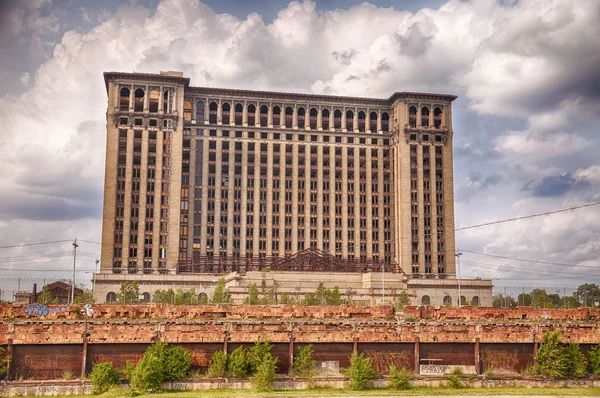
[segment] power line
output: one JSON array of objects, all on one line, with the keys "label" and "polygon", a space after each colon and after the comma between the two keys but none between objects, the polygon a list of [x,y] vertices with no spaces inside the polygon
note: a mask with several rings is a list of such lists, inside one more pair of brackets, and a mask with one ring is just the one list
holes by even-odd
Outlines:
[{"label": "power line", "polygon": [[[507,266],[501,265],[495,265],[493,264],[476,262],[468,260],[463,260],[462,262],[469,264],[481,265],[482,266],[495,268],[501,271],[526,273],[531,274],[535,274],[545,276],[549,273],[547,272],[530,269],[525,269]],[[552,274],[556,274],[573,275],[573,272],[568,272],[552,271]],[[527,276],[533,276],[531,275],[524,275]],[[481,267],[476,267],[479,268]]]},{"label": "power line", "polygon": [[23,247],[33,246],[51,244],[60,243],[71,242],[71,240],[59,240],[57,241],[53,241],[39,242],[26,244],[22,244],[5,246],[0,246],[0,249],[16,248]]},{"label": "power line", "polygon": [[593,206],[600,205],[600,201],[586,204],[558,210],[535,214],[524,216],[517,217],[501,220],[469,226],[466,227],[456,228],[455,231],[458,231],[470,229],[486,226],[492,225],[514,221],[542,216],[573,210],[589,207]]},{"label": "power line", "polygon": [[101,245],[101,242],[92,241],[86,240],[78,239],[79,242],[83,242],[88,243]]},{"label": "power line", "polygon": [[474,254],[486,256],[490,257],[499,258],[517,261],[535,263],[550,265],[562,266],[575,267],[588,268],[592,268],[600,270],[600,267],[596,266],[584,265],[576,264],[562,263],[558,263],[545,261],[535,260],[523,259],[505,256],[489,254],[460,249],[462,252],[466,252]]}]

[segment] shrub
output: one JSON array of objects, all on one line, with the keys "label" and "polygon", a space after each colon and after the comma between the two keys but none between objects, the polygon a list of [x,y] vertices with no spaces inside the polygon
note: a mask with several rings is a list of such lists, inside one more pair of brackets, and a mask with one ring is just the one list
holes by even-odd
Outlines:
[{"label": "shrub", "polygon": [[313,346],[310,344],[301,348],[297,356],[294,357],[293,365],[292,376],[301,377],[307,377],[309,378],[315,376],[315,368],[316,362],[313,357]]},{"label": "shrub", "polygon": [[255,390],[260,392],[269,391],[273,391],[273,383],[275,379],[278,359],[279,358],[275,357],[269,352],[268,354],[263,357],[261,362],[257,366],[254,375],[251,380],[252,385]]},{"label": "shrub", "polygon": [[365,357],[363,353],[353,353],[350,359],[350,366],[345,370],[345,374],[350,378],[350,388],[356,390],[363,390],[370,384],[376,375],[376,373],[373,369],[370,358]]},{"label": "shrub", "polygon": [[113,364],[110,362],[105,362],[103,363],[95,364],[90,375],[90,379],[92,387],[92,392],[95,394],[101,394],[106,392],[113,386],[120,382],[119,381],[120,376],[118,370],[114,368]]},{"label": "shrub", "polygon": [[121,369],[120,370],[120,376],[122,380],[129,381],[131,380],[133,373],[135,369],[135,365],[131,361],[127,360],[125,366]]},{"label": "shrub", "polygon": [[193,360],[190,354],[182,347],[165,345],[162,358],[163,364],[163,368],[166,381],[172,381],[184,378],[189,375]]},{"label": "shrub", "polygon": [[168,345],[162,342],[158,342],[148,347],[140,361],[136,366],[131,377],[131,383],[133,388],[141,392],[150,390],[155,391],[161,390],[163,381],[171,381],[183,378],[189,374],[192,363],[192,359],[189,353],[182,347]]},{"label": "shrub", "polygon": [[539,374],[553,378],[575,376],[584,376],[587,366],[587,361],[584,355],[580,352],[578,344],[573,343],[567,344],[561,343],[562,330],[558,329],[547,333],[543,337],[542,343],[535,359],[537,364],[536,369]]},{"label": "shrub", "polygon": [[397,370],[395,366],[391,365],[389,369],[389,377],[390,387],[397,390],[407,390],[411,388],[410,382],[412,377],[412,373],[409,369],[404,368]]},{"label": "shrub", "polygon": [[[589,355],[589,372],[595,375],[596,375],[600,376],[600,344],[599,344],[592,347],[588,353]],[[2,373],[0,370],[0,374]]]},{"label": "shrub", "polygon": [[137,364],[131,378],[131,385],[133,389],[139,392],[153,392],[162,390],[162,384],[165,378],[162,361],[158,356],[151,354],[145,353],[141,360]]},{"label": "shrub", "polygon": [[0,378],[4,376],[7,370],[8,359],[8,355],[6,353],[5,349],[2,347],[0,347]]},{"label": "shrub", "polygon": [[452,372],[447,375],[447,378],[449,386],[453,388],[462,388],[463,386],[460,380],[463,375],[463,371],[459,368],[455,368]]},{"label": "shrub", "polygon": [[228,377],[239,378],[243,378],[247,376],[249,372],[248,354],[246,348],[241,345],[228,355],[227,362],[227,373]]},{"label": "shrub", "polygon": [[257,342],[250,348],[250,352],[248,356],[249,369],[251,374],[255,374],[257,372],[258,368],[264,361],[272,356],[271,351],[272,347],[271,343],[267,341],[261,342]]},{"label": "shrub", "polygon": [[226,376],[227,370],[227,362],[228,358],[227,354],[221,351],[216,351],[213,355],[210,362],[208,369],[208,377],[215,378],[221,378]]},{"label": "shrub", "polygon": [[62,376],[64,380],[72,380],[74,377],[74,373],[70,370],[67,369],[62,372]]}]

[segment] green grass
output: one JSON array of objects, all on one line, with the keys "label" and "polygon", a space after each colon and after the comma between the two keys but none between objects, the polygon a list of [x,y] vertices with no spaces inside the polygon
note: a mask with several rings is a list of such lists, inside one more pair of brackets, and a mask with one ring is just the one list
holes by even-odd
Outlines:
[{"label": "green grass", "polygon": [[[542,395],[549,396],[600,396],[600,388],[523,388],[509,387],[487,388],[465,388],[459,389],[439,387],[417,387],[409,390],[399,391],[388,389],[374,389],[359,391],[319,388],[309,390],[287,391],[278,391],[263,393],[259,393],[248,390],[223,389],[188,391],[175,391],[140,395],[144,397],[161,398],[194,398],[199,396],[208,398],[227,397],[297,397],[314,396],[318,397],[339,396],[442,396],[486,396],[509,395],[538,396]],[[118,390],[114,389],[98,397],[108,398],[127,397],[127,391],[123,389],[121,394]],[[78,396],[69,396],[70,398]],[[85,397],[81,395],[77,397]]]}]

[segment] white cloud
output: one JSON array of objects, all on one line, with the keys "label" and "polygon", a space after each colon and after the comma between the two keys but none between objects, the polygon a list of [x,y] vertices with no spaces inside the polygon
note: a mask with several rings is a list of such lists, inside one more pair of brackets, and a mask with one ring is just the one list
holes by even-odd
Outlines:
[{"label": "white cloud", "polygon": [[30,74],[27,72],[25,72],[20,78],[21,83],[25,86],[28,86],[30,82]]}]

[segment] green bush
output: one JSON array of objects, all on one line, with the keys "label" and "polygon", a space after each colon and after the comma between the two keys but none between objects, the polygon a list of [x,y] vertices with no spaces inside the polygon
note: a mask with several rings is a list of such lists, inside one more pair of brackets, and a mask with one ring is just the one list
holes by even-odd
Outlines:
[{"label": "green bush", "polygon": [[315,368],[316,362],[313,357],[313,346],[310,344],[301,348],[298,354],[294,357],[293,364],[292,376],[299,377],[305,377],[312,378],[315,374]]},{"label": "green bush", "polygon": [[213,355],[209,364],[208,371],[208,377],[213,378],[219,378],[226,377],[227,369],[228,356],[222,351],[216,351]]},{"label": "green bush", "polygon": [[463,371],[459,368],[455,368],[453,371],[446,376],[448,381],[449,386],[453,388],[461,388],[464,386],[463,385],[460,380],[463,375]]},{"label": "green bush", "polygon": [[228,355],[227,362],[227,376],[235,378],[244,378],[248,376],[249,371],[249,367],[248,354],[247,350],[244,346],[240,346]]},{"label": "green bush", "polygon": [[561,342],[562,330],[559,329],[546,333],[543,337],[542,343],[535,359],[537,364],[536,369],[539,374],[552,378],[565,377],[579,377],[584,376],[587,368],[587,361],[585,357],[579,350],[579,345],[574,343],[565,344]]},{"label": "green bush", "polygon": [[594,375],[600,376],[600,343],[592,348],[591,348],[589,352],[588,351],[589,357],[589,372]]},{"label": "green bush", "polygon": [[189,353],[182,347],[168,345],[162,342],[157,342],[147,348],[142,358],[135,368],[131,377],[131,383],[133,388],[139,391],[161,391],[163,381],[171,381],[180,379],[189,375],[192,363],[192,359]]},{"label": "green bush", "polygon": [[271,391],[273,390],[273,383],[275,379],[278,359],[279,358],[275,357],[269,352],[268,354],[262,357],[262,361],[258,364],[251,380],[251,384],[255,390],[260,392]]},{"label": "green bush", "polygon": [[4,376],[7,370],[8,359],[8,355],[6,353],[5,349],[2,347],[0,347],[0,378]]},{"label": "green bush", "polygon": [[370,358],[365,357],[363,353],[358,354],[354,353],[350,359],[350,366],[345,370],[345,374],[350,378],[350,388],[354,390],[362,390],[368,387],[375,377],[376,373],[373,369]]},{"label": "green bush", "polygon": [[407,390],[411,388],[410,382],[413,375],[411,371],[405,368],[398,370],[393,364],[389,368],[389,379],[390,387],[397,390]]},{"label": "green bush", "polygon": [[92,369],[90,376],[91,385],[93,394],[101,394],[106,392],[113,386],[119,383],[120,375],[118,370],[114,368],[113,364],[110,362],[102,362],[104,363],[95,364]]},{"label": "green bush", "polygon": [[249,369],[251,374],[255,374],[257,372],[258,368],[264,361],[272,356],[271,351],[272,347],[271,343],[267,341],[261,342],[257,341],[250,349],[250,352],[248,356]]},{"label": "green bush", "polygon": [[131,380],[133,373],[135,369],[135,365],[131,361],[127,360],[125,366],[121,369],[120,370],[120,376],[122,380],[129,381]]}]

